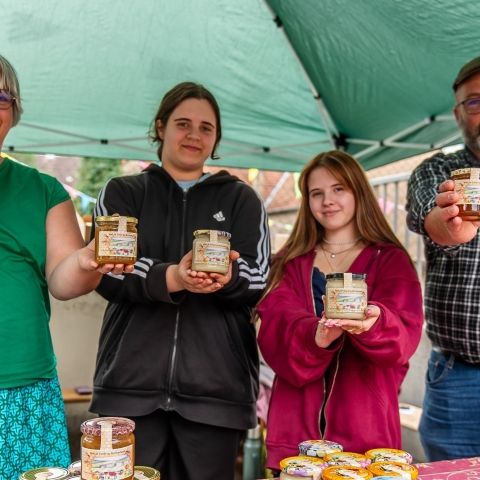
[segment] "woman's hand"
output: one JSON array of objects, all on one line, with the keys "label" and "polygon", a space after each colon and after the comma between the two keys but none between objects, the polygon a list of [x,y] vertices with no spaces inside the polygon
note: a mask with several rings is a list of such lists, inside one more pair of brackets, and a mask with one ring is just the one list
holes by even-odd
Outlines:
[{"label": "woman's hand", "polygon": [[96,271],[103,274],[110,273],[118,275],[125,273],[131,273],[134,269],[134,265],[116,264],[109,264],[99,265],[95,260],[95,240],[92,240],[89,244],[77,252],[77,258],[80,269],[86,271]]},{"label": "woman's hand", "polygon": [[221,289],[227,283],[231,280],[232,272],[232,262],[239,258],[239,253],[231,249],[230,256],[230,263],[229,268],[226,274],[213,273],[197,271],[191,269],[192,261],[192,251],[188,252],[180,261],[178,265],[173,265],[168,268],[167,273],[167,283],[170,292],[185,290],[195,293],[213,293]]},{"label": "woman's hand", "polygon": [[328,327],[330,325],[338,327],[346,332],[350,334],[360,334],[365,332],[371,329],[378,319],[381,312],[379,307],[375,305],[367,305],[365,312],[365,320],[343,319],[329,319],[325,322]]},{"label": "woman's hand", "polygon": [[315,335],[315,341],[318,347],[322,348],[326,348],[330,346],[333,342],[343,334],[343,330],[339,327],[333,324],[329,323],[328,324],[329,320],[327,320],[323,312],[321,319],[318,323]]}]

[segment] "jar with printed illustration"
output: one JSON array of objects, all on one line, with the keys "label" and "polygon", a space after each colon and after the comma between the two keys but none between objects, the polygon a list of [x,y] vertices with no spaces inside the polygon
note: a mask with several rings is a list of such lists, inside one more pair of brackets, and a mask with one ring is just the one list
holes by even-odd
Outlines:
[{"label": "jar with printed illustration", "polygon": [[24,472],[19,476],[19,480],[66,480],[70,478],[70,476],[67,470],[63,468],[57,467],[43,467],[29,470]]},{"label": "jar with printed illustration", "polygon": [[347,273],[332,273],[326,275],[325,313],[326,317],[332,319],[346,319],[365,320],[365,310],[367,306],[367,293],[366,274],[354,274],[346,272]]},{"label": "jar with printed illustration", "polygon": [[192,251],[192,270],[204,272],[226,274],[228,271],[230,263],[230,242],[231,234],[224,231],[201,229],[193,232],[194,237]]},{"label": "jar with printed illustration", "polygon": [[480,219],[480,168],[464,168],[462,169],[458,169],[451,172],[451,179],[454,180],[455,186],[455,191],[460,197],[457,203],[459,210],[459,216],[464,220],[474,221]]},{"label": "jar with printed illustration", "polygon": [[137,256],[137,230],[136,226],[139,220],[133,217],[121,216],[116,214],[111,216],[98,216],[95,220],[96,225],[95,238],[95,253],[96,261],[99,265],[110,264],[122,264],[131,265],[135,263]]},{"label": "jar with printed illustration", "polygon": [[130,419],[119,417],[102,417],[84,421],[81,426],[82,437],[81,442],[81,480],[95,480],[103,478],[108,478],[114,480],[133,480],[134,476],[135,452],[135,439],[134,435],[135,423]]}]

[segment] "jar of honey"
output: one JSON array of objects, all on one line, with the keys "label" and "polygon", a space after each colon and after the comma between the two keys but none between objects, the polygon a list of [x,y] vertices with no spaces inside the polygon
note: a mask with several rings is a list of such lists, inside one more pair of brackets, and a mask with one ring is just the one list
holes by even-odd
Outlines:
[{"label": "jar of honey", "polygon": [[193,256],[192,261],[192,270],[204,272],[210,272],[224,274],[228,272],[230,261],[230,242],[231,234],[227,232],[215,230],[197,230],[193,232],[194,238],[192,252]]},{"label": "jar of honey", "polygon": [[476,221],[480,219],[480,168],[463,168],[451,172],[451,178],[455,183],[455,191],[458,193],[460,197],[457,203],[459,210],[459,215],[463,220]]},{"label": "jar of honey", "polygon": [[38,468],[30,470],[24,472],[20,475],[19,480],[65,480],[69,479],[69,474],[67,470],[63,468],[55,467],[46,467],[42,468]]},{"label": "jar of honey", "polygon": [[81,442],[81,480],[96,480],[100,478],[110,478],[118,480],[133,480],[134,473],[135,440],[133,431],[136,425],[132,420],[120,417],[100,417],[83,422],[81,426],[82,437]]},{"label": "jar of honey", "polygon": [[95,220],[96,224],[95,239],[95,253],[96,261],[99,265],[110,264],[122,264],[131,265],[135,263],[137,256],[137,232],[136,225],[138,221],[136,218],[123,216],[117,214],[110,216],[98,216]]},{"label": "jar of honey", "polygon": [[329,454],[324,457],[325,462],[330,466],[343,466],[341,465],[360,467],[365,468],[371,464],[371,460],[364,455],[358,453],[350,452],[337,452]]},{"label": "jar of honey", "polygon": [[325,314],[327,318],[334,319],[352,319],[361,320],[365,319],[365,310],[367,306],[367,293],[366,274],[338,273],[326,274]]},{"label": "jar of honey", "polygon": [[413,460],[412,455],[408,452],[403,450],[390,448],[377,448],[369,450],[364,454],[367,458],[371,459],[372,463],[377,462],[397,462],[411,464]]}]

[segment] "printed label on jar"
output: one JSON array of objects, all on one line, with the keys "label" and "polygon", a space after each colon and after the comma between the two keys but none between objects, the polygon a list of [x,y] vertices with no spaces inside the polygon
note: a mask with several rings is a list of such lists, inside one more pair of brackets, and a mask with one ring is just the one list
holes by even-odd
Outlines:
[{"label": "printed label on jar", "polygon": [[224,267],[228,267],[229,263],[229,251],[228,247],[224,244],[220,243],[206,242],[198,242],[196,246],[195,259],[195,263],[198,264],[211,265]]},{"label": "printed label on jar", "polygon": [[137,234],[132,232],[104,231],[100,231],[98,235],[99,242],[98,249],[98,256],[101,257],[128,257],[126,258],[136,257],[137,243]]},{"label": "printed label on jar", "polygon": [[455,180],[455,190],[459,195],[460,197],[457,203],[467,205],[475,204],[475,205],[480,203],[480,181],[473,181],[466,179],[468,180]]},{"label": "printed label on jar", "polygon": [[131,477],[134,469],[133,452],[133,445],[110,450],[101,450],[82,448],[82,456],[81,460],[82,470],[82,479],[87,480],[109,479],[110,480],[122,480]]},{"label": "printed label on jar", "polygon": [[348,289],[342,288],[327,288],[327,308],[329,312],[356,313],[363,313],[367,305],[367,300],[365,290],[353,288]]}]

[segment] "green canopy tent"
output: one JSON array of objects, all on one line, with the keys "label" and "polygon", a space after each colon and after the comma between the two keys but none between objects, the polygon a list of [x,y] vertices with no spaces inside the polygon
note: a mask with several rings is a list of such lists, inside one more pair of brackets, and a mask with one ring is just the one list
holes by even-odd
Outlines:
[{"label": "green canopy tent", "polygon": [[468,0],[276,0],[3,0],[0,21],[0,53],[11,61],[19,73],[25,114],[20,124],[7,137],[3,150],[148,160],[156,159],[155,149],[147,140],[148,129],[163,94],[178,81],[190,80],[202,83],[216,95],[221,107],[224,133],[217,165],[291,171],[299,170],[315,153],[338,147],[355,154],[367,170],[407,156],[460,141],[460,136],[451,112],[453,102],[451,82],[461,64],[478,54],[478,6]]}]

